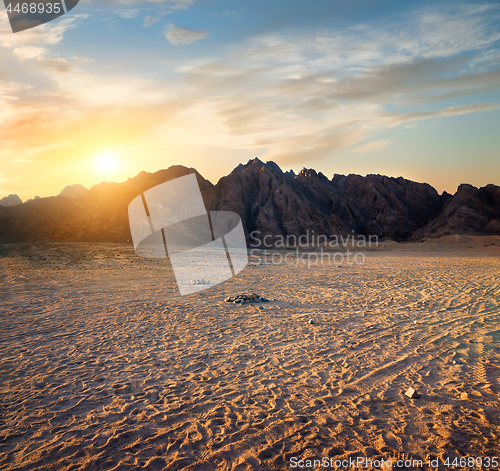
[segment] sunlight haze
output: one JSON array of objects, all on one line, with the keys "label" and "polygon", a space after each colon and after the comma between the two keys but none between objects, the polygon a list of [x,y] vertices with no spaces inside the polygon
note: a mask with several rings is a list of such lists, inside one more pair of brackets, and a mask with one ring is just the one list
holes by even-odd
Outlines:
[{"label": "sunlight haze", "polygon": [[[0,12],[0,59],[3,63],[0,84],[0,196],[15,192],[23,199],[57,194],[66,184],[77,183],[90,187],[104,179],[122,181],[144,170],[152,172],[177,164],[193,167],[214,183],[239,164],[255,157],[276,162],[285,170],[311,167],[331,178],[336,173],[381,174],[421,181],[452,194],[463,181],[478,186],[499,182],[500,62],[499,3],[414,1],[408,2],[231,2],[165,1],[101,3],[87,0],[64,17],[12,35],[5,10]],[[92,158],[107,149],[120,149],[120,163],[107,159],[96,165]]]}]

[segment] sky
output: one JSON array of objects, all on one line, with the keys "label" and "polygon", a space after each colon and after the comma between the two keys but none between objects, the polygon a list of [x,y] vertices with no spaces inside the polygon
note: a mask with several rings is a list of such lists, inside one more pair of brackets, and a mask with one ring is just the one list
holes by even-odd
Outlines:
[{"label": "sky", "polygon": [[157,0],[138,2],[131,0],[82,0],[71,12],[51,22],[13,34],[5,10],[0,11],[0,198],[14,192],[24,199],[56,195],[67,185],[79,183],[89,187],[103,181],[123,181],[143,171],[153,172],[177,164],[193,167],[214,183],[238,165],[256,157],[277,162],[283,170],[313,168],[331,178],[335,174],[381,174],[429,183],[439,191],[454,193],[461,182],[481,187],[489,183],[500,184],[500,2],[346,0],[255,0],[251,1]]}]

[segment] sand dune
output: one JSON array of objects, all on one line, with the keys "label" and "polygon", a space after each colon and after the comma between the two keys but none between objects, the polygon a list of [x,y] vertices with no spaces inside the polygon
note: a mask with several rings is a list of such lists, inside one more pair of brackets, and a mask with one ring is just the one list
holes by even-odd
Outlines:
[{"label": "sand dune", "polygon": [[[498,246],[444,250],[442,244],[406,244],[401,250],[390,244],[366,254],[364,266],[324,266],[282,265],[248,266],[241,274],[226,283],[190,296],[178,297],[171,272],[162,261],[139,259],[128,245],[57,244],[33,246],[3,246],[0,258],[0,470],[133,470],[137,469],[196,470],[291,470],[292,459],[351,458],[426,460],[431,457],[500,456],[500,271]],[[261,309],[222,302],[228,294],[256,291],[272,300]],[[403,393],[410,385],[419,389],[420,399],[408,399]],[[408,465],[404,469],[428,469]]]}]

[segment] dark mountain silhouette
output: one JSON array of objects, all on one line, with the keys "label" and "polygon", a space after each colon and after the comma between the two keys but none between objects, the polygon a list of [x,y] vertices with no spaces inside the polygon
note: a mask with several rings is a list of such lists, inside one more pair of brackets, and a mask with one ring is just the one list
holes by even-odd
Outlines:
[{"label": "dark mountain silhouette", "polygon": [[489,235],[500,234],[500,186],[490,185],[479,189],[469,185],[461,185],[453,196],[445,192],[441,196],[428,184],[377,175],[336,175],[330,180],[326,176],[311,169],[304,169],[297,175],[292,171],[284,172],[273,162],[262,163],[258,158],[237,167],[215,185],[204,179],[195,169],[176,165],[152,174],[144,172],[122,183],[100,183],[72,200],[63,196],[40,199],[11,207],[0,207],[0,243],[38,240],[123,242],[131,240],[128,218],[128,204],[140,193],[163,182],[192,173],[196,174],[207,210],[225,210],[237,212],[242,218],[249,243],[251,231],[261,231],[257,236],[301,235],[306,233],[348,235],[353,234],[374,235],[399,241],[415,241],[455,234],[474,235]]},{"label": "dark mountain silhouette", "polygon": [[418,240],[436,237],[436,235],[464,234],[469,235],[500,234],[500,187],[492,184],[486,186],[479,189],[467,184],[461,184],[453,197],[448,198],[442,210],[437,218],[431,220],[426,226],[419,229],[411,236],[411,240]]},{"label": "dark mountain silhouette", "polygon": [[214,186],[198,174],[196,170],[180,166],[173,166],[168,169],[159,171],[153,174],[142,172],[122,183],[104,182],[96,185],[80,196],[74,199],[58,196],[28,202],[16,207],[0,208],[0,242],[10,242],[44,240],[67,241],[123,242],[131,239],[128,218],[128,206],[132,199],[149,188],[169,180],[192,173],[196,174],[201,190]]},{"label": "dark mountain silhouette", "polygon": [[313,230],[318,234],[337,234],[348,235],[354,233],[404,240],[411,236],[414,231],[425,226],[440,213],[449,195],[439,195],[430,185],[409,181],[402,178],[392,178],[376,175],[361,176],[357,175],[335,175],[331,181],[326,176],[311,169],[303,169],[297,176],[292,172],[284,172],[273,162],[265,164],[256,159],[245,165],[240,165],[229,175],[223,178],[203,195],[210,209],[229,210],[240,214],[248,233],[257,230],[264,235],[300,235]]}]

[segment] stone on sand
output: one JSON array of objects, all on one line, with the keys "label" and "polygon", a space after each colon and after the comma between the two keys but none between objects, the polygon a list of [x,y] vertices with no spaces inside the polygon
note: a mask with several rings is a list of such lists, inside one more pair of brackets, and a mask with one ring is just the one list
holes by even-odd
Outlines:
[{"label": "stone on sand", "polygon": [[405,393],[406,396],[410,398],[415,399],[419,397],[419,395],[417,391],[414,388],[410,387],[409,387]]}]

